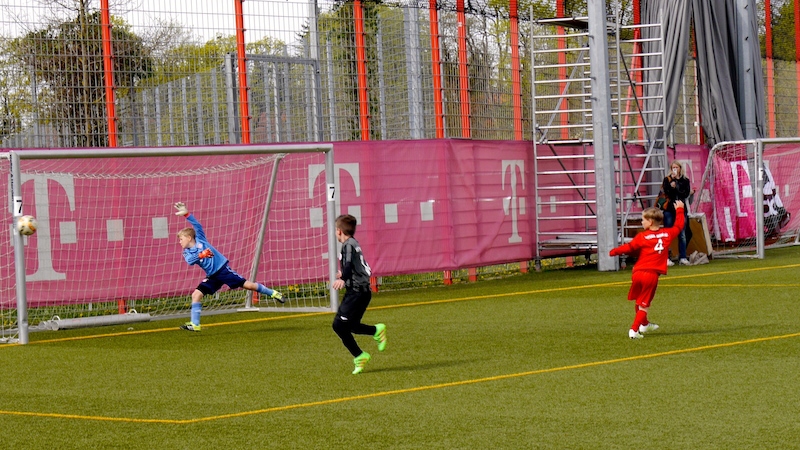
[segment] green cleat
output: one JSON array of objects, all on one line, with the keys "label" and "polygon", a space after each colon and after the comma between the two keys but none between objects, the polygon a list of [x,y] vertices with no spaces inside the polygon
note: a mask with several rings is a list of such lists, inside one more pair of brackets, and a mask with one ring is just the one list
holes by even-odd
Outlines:
[{"label": "green cleat", "polygon": [[377,344],[378,351],[382,352],[385,350],[387,341],[386,327],[385,324],[380,323],[375,325],[376,331],[373,337]]},{"label": "green cleat", "polygon": [[273,292],[269,297],[269,298],[277,301],[282,304],[285,302],[281,293],[275,290],[273,290]]},{"label": "green cleat", "polygon": [[200,332],[201,330],[201,325],[199,324],[193,324],[192,322],[188,322],[180,326],[180,329],[189,331]]},{"label": "green cleat", "polygon": [[357,374],[361,373],[368,362],[370,361],[371,357],[368,353],[363,352],[353,360],[355,367],[352,374]]}]

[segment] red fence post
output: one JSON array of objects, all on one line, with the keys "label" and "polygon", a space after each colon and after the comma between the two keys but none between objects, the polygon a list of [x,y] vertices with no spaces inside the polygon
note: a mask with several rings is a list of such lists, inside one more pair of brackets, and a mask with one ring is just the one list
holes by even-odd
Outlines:
[{"label": "red fence post", "polygon": [[[642,69],[644,65],[643,63],[641,38],[641,27],[634,28],[634,54],[639,55],[634,57],[632,64],[632,68],[634,71],[634,77],[636,97],[640,99],[644,97],[643,73]],[[641,4],[640,0],[633,1],[633,21],[634,25],[641,25]],[[644,125],[642,115],[637,113],[636,118],[637,124],[636,139],[644,139],[643,132]],[[640,107],[637,104],[637,109]]]},{"label": "red fence post", "polygon": [[244,26],[243,11],[243,4],[244,0],[235,0],[235,6],[236,35],[237,49],[238,75],[239,86],[238,86],[240,109],[240,118],[242,143],[246,144],[250,143],[250,119],[247,74],[246,51],[244,35],[245,30]]},{"label": "red fence post", "polygon": [[370,139],[369,132],[369,109],[367,85],[367,79],[364,24],[362,4],[361,0],[355,0],[353,5],[354,13],[356,49],[358,91],[359,111],[362,141],[366,141]]},{"label": "red fence post", "polygon": [[774,69],[771,20],[771,0],[765,0],[765,14],[766,18],[765,23],[766,30],[765,37],[766,53],[767,75],[766,83],[767,87],[767,119],[768,137],[772,138],[776,137],[776,123],[774,73]]},{"label": "red fence post", "polygon": [[101,0],[101,26],[103,59],[105,86],[105,96],[107,115],[107,121],[109,144],[110,147],[117,147],[117,136],[114,81],[113,53],[111,37],[111,28],[109,6],[109,0]]},{"label": "red fence post", "polygon": [[[798,103],[800,100],[800,0],[794,0],[794,22],[795,36],[796,58],[795,63],[796,72],[797,94]],[[798,115],[798,134],[800,134],[800,115]]]},{"label": "red fence post", "polygon": [[[566,51],[561,51],[557,53],[558,61],[558,79],[563,81],[559,85],[559,92],[564,94],[567,86],[566,80],[568,79],[566,65]],[[565,111],[569,110],[569,102],[566,98],[562,101],[560,109],[564,111],[560,115],[560,124],[563,125],[560,132],[561,139],[569,139],[569,128],[565,125],[569,125],[569,113]],[[560,18],[565,17],[565,0],[557,0],[556,11],[556,16]],[[559,50],[566,50],[566,40],[563,36],[557,39],[557,46]],[[561,26],[557,26],[557,35],[565,35],[565,29]]]},{"label": "red fence post", "polygon": [[512,92],[514,140],[523,140],[522,118],[521,80],[519,53],[518,0],[510,0],[510,27],[511,49],[512,77]]},{"label": "red fence post", "polygon": [[429,13],[430,18],[431,42],[432,63],[433,87],[434,109],[436,133],[436,138],[441,139],[445,137],[444,128],[443,96],[442,89],[442,82],[439,39],[438,14],[436,0],[430,0]]},{"label": "red fence post", "polygon": [[458,55],[459,77],[460,104],[461,114],[462,138],[470,138],[471,136],[469,81],[468,62],[466,21],[464,0],[457,0],[457,17],[458,39]]}]

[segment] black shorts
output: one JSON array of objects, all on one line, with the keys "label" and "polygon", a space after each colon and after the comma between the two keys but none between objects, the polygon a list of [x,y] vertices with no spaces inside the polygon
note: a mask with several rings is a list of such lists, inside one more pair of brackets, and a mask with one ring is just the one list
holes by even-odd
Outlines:
[{"label": "black shorts", "polygon": [[197,288],[200,291],[205,295],[211,295],[218,291],[223,285],[227,285],[231,289],[237,289],[243,286],[246,280],[226,265],[212,275],[203,280]]},{"label": "black shorts", "polygon": [[346,292],[338,309],[336,319],[344,317],[346,322],[353,324],[360,323],[361,320],[371,300],[371,291],[368,285],[365,287],[359,287],[347,288]]}]

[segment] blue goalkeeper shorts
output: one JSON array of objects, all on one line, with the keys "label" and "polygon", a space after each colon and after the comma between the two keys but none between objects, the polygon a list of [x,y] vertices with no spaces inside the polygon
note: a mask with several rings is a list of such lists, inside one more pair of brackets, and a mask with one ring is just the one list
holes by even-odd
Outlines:
[{"label": "blue goalkeeper shorts", "polygon": [[247,280],[226,265],[212,275],[203,280],[198,286],[197,289],[205,295],[211,295],[218,291],[223,285],[227,285],[231,289],[237,289],[243,286],[246,281]]}]

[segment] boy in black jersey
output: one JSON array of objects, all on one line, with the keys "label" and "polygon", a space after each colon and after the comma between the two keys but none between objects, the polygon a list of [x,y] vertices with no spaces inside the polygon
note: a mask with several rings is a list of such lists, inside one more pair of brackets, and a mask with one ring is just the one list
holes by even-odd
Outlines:
[{"label": "boy in black jersey", "polygon": [[368,325],[360,322],[371,300],[370,278],[371,274],[371,269],[365,260],[358,242],[353,237],[356,231],[357,219],[351,215],[342,215],[337,218],[335,223],[337,240],[342,244],[340,259],[341,270],[337,274],[337,278],[331,286],[335,289],[347,288],[332,325],[333,329],[353,356],[355,367],[352,374],[360,374],[371,358],[370,354],[361,350],[352,334],[372,335],[378,346],[378,351],[384,351],[387,341],[385,324]]}]

